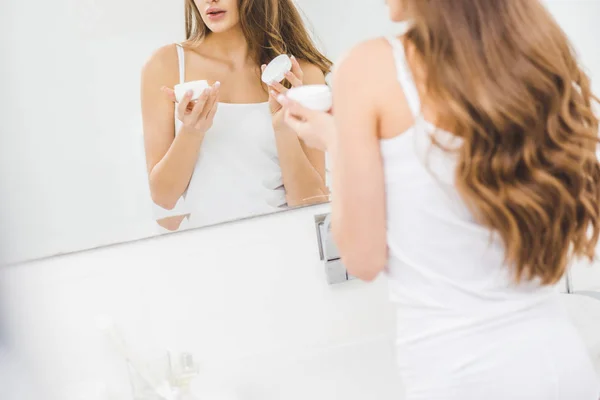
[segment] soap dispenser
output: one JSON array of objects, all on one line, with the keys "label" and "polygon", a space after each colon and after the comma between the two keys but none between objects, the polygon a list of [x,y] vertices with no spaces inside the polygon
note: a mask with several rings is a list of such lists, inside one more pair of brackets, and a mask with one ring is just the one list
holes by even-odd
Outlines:
[{"label": "soap dispenser", "polygon": [[177,400],[197,400],[199,399],[192,394],[191,387],[192,382],[199,374],[199,366],[194,362],[193,355],[189,353],[185,353],[181,355],[178,371],[176,375],[174,384],[178,390],[178,394]]}]

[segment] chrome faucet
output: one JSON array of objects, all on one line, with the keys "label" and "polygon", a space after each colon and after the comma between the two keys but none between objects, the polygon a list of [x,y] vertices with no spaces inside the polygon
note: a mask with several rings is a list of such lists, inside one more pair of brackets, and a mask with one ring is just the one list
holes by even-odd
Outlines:
[{"label": "chrome faucet", "polygon": [[350,275],[342,263],[336,246],[333,240],[331,232],[331,214],[315,215],[315,222],[320,259],[324,261],[325,273],[327,281],[330,285],[342,283],[356,278]]}]

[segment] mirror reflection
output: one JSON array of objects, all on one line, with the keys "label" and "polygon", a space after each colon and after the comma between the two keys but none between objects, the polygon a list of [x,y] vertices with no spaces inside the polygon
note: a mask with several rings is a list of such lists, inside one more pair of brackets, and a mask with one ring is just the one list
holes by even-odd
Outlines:
[{"label": "mirror reflection", "polygon": [[282,108],[276,98],[290,89],[308,85],[323,85],[333,63],[317,49],[293,0],[268,1],[234,0],[185,0],[185,41],[165,45],[155,50],[144,66],[142,73],[141,103],[146,164],[155,220],[164,232],[208,225],[327,201],[329,194],[325,176],[325,153],[308,147],[284,121]]},{"label": "mirror reflection", "polygon": [[[4,195],[0,221],[6,232],[0,253],[0,264],[12,264],[146,238],[163,234],[259,216],[327,202],[330,197],[326,154],[309,146],[284,121],[277,95],[284,94],[313,109],[326,110],[331,107],[330,72],[343,53],[359,41],[397,31],[389,21],[383,1],[369,6],[372,18],[364,19],[364,4],[340,1],[302,0],[185,0],[150,2],[142,0],[56,0],[52,2],[8,0],[0,15],[0,28],[6,38],[20,38],[2,43],[3,97],[0,143],[0,188]],[[42,41],[44,46],[24,46]]]}]

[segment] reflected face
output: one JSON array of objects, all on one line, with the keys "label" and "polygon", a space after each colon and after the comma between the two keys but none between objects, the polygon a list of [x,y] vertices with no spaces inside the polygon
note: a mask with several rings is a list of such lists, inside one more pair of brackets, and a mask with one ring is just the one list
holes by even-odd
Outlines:
[{"label": "reflected face", "polygon": [[238,0],[195,0],[195,3],[201,15],[203,21],[210,31],[217,33],[229,30],[239,24],[239,17]]},{"label": "reflected face", "polygon": [[407,5],[405,0],[385,0],[388,7],[390,19],[394,22],[402,22],[408,20],[407,9]]}]

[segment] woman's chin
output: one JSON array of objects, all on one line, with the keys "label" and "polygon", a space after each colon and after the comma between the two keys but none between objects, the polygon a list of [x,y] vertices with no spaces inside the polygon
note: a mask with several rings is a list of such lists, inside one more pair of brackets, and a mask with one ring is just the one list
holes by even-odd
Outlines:
[{"label": "woman's chin", "polygon": [[390,13],[389,18],[392,22],[397,23],[401,23],[406,22],[407,19],[401,14],[399,15]]},{"label": "woman's chin", "polygon": [[224,21],[221,22],[213,23],[206,24],[207,28],[213,33],[221,33],[226,32],[232,29],[233,25]]},{"label": "woman's chin", "polygon": [[222,33],[228,31],[228,29],[222,29],[218,28],[212,29],[209,28],[209,30],[213,33]]}]

